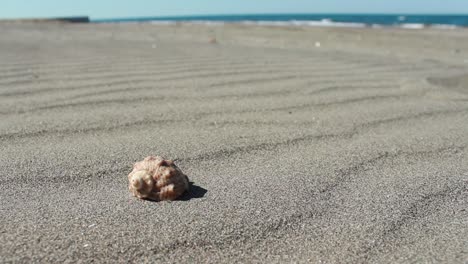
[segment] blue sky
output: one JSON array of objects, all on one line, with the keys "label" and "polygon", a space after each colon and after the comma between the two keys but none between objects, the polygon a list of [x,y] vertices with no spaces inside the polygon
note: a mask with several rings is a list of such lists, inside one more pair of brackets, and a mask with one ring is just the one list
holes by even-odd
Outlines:
[{"label": "blue sky", "polygon": [[0,18],[43,17],[82,15],[87,15],[93,18],[103,18],[149,16],[193,15],[208,14],[236,14],[259,13],[429,13],[433,14],[437,13],[448,14],[446,13],[468,14],[468,0],[0,0]]}]

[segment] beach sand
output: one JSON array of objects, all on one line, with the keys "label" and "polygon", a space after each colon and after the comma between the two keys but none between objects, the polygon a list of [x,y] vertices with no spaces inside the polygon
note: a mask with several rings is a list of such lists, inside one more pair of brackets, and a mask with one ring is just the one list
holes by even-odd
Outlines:
[{"label": "beach sand", "polygon": [[[211,25],[93,24],[75,25],[45,24],[4,24],[0,26],[0,262],[106,262],[223,263],[227,262],[372,263],[465,263],[468,259],[468,31],[433,29],[270,27],[239,25]],[[174,159],[192,182],[192,190],[178,201],[157,203],[135,199],[128,191],[127,176],[134,162],[152,154]]]}]

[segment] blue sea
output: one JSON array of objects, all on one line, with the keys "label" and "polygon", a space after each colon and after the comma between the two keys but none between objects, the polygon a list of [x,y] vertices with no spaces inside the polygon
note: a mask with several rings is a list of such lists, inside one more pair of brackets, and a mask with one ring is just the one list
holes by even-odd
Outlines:
[{"label": "blue sea", "polygon": [[385,14],[304,14],[260,14],[258,15],[217,15],[195,16],[150,17],[126,18],[104,19],[92,19],[91,22],[98,23],[128,23],[132,22],[171,23],[184,22],[199,23],[216,24],[233,23],[287,26],[293,25],[310,26],[376,27],[398,27],[411,28],[440,27],[445,28],[468,27],[468,15],[437,15]]}]

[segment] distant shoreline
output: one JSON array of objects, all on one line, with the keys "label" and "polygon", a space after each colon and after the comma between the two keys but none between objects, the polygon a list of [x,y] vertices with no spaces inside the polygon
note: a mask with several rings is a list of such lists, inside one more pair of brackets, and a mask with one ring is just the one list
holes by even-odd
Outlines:
[{"label": "distant shoreline", "polygon": [[42,23],[46,22],[61,23],[90,23],[90,18],[87,16],[77,16],[75,17],[67,17],[47,18],[35,18],[15,19],[0,19],[0,23]]},{"label": "distant shoreline", "polygon": [[106,18],[91,18],[87,16],[54,17],[50,18],[30,18],[8,19],[0,19],[0,23],[42,23],[46,22],[59,23],[143,23],[166,24],[190,23],[216,25],[231,24],[278,26],[308,26],[331,27],[371,27],[375,28],[386,27],[394,27],[414,29],[431,28],[441,28],[445,29],[458,28],[464,28],[468,27],[468,15],[458,14],[452,14],[448,15],[444,14],[247,14],[241,15],[206,15],[184,16],[161,16]]}]

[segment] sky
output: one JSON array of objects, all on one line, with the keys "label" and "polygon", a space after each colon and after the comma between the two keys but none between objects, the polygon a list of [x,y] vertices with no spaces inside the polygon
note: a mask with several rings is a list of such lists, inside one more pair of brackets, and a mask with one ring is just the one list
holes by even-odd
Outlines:
[{"label": "sky", "polygon": [[280,13],[360,13],[425,14],[468,14],[468,0],[0,0],[0,18],[16,18],[72,16],[83,15],[89,16],[94,19],[99,18],[109,18],[155,16],[198,15],[213,14],[257,14]]}]

